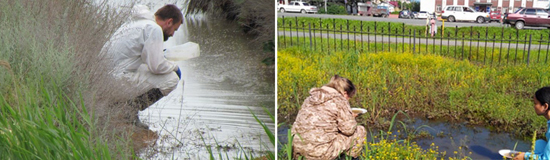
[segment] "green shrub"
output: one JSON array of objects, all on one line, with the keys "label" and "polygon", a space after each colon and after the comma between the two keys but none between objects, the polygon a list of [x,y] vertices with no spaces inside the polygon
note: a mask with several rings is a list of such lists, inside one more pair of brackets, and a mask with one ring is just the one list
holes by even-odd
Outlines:
[{"label": "green shrub", "polygon": [[[316,52],[304,47],[295,47],[278,49],[278,97],[278,116],[288,124],[293,124],[293,119],[284,117],[293,117],[308,94],[309,89],[324,85],[332,75],[337,74],[348,78],[354,82],[358,88],[356,96],[350,100],[352,106],[360,106],[369,110],[363,123],[374,124],[381,118],[388,117],[395,111],[408,111],[429,117],[453,117],[457,120],[477,124],[485,125],[492,129],[496,129],[513,132],[524,135],[530,134],[536,129],[541,135],[546,123],[543,117],[536,116],[532,108],[532,97],[535,90],[550,83],[550,67],[542,63],[533,63],[529,66],[523,65],[504,65],[498,66],[478,65],[467,60],[459,60],[431,54],[412,54],[408,52],[370,52],[340,51],[334,52],[330,51]],[[519,126],[524,129],[518,131]]]},{"label": "green shrub", "polygon": [[343,5],[339,5],[336,4],[332,5],[327,6],[327,11],[326,12],[324,7],[319,7],[318,9],[318,13],[323,14],[331,14],[342,15],[346,15],[348,14],[344,6]]}]

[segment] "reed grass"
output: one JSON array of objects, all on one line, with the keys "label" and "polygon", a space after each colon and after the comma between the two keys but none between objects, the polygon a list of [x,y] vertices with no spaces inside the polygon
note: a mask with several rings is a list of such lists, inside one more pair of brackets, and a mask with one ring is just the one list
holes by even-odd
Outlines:
[{"label": "reed grass", "polygon": [[99,56],[101,49],[115,29],[123,23],[128,12],[122,9],[111,8],[105,1],[73,0],[60,0],[44,1],[22,0],[18,1],[8,0],[0,0],[0,35],[0,59],[2,63],[0,69],[0,104],[1,114],[3,118],[0,122],[1,133],[0,138],[1,143],[0,153],[4,159],[130,159],[135,158],[128,135],[120,132],[125,129],[114,130],[109,117],[116,117],[105,113],[109,109],[104,105],[111,102],[97,100],[101,99],[124,98],[113,93],[120,87],[106,85],[115,85],[106,80],[106,69]]}]

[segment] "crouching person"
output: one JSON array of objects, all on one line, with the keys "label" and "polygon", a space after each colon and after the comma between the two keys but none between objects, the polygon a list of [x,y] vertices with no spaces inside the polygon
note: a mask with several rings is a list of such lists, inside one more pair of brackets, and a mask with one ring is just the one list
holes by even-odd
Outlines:
[{"label": "crouching person", "polygon": [[175,89],[181,77],[181,72],[178,66],[174,63],[167,60],[164,56],[164,48],[163,43],[170,38],[182,23],[183,17],[181,10],[173,5],[167,5],[156,11],[153,15],[146,6],[140,5],[133,7],[132,20],[124,25],[114,34],[107,47],[106,56],[112,62],[113,68],[111,73],[117,80],[121,81],[128,90],[123,92],[132,92],[124,94],[132,94],[141,95],[129,101],[131,110],[128,116],[129,121],[135,125],[142,128],[148,129],[148,126],[140,121],[138,115],[138,111],[146,108]]},{"label": "crouching person", "polygon": [[355,118],[357,114],[353,113],[350,107],[348,100],[353,97],[356,91],[355,87],[351,81],[345,78],[336,75],[331,78],[329,83],[319,88],[314,88],[310,90],[310,96],[304,102],[299,111],[291,130],[293,137],[293,155],[295,159],[301,156],[307,159],[334,159],[338,157],[343,153],[351,156],[357,158],[359,155],[366,137],[366,129],[362,126],[358,126]]}]

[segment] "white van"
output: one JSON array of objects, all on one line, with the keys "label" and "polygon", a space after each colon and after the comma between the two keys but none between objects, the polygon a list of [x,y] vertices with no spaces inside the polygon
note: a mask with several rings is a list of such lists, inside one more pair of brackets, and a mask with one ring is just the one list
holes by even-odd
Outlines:
[{"label": "white van", "polygon": [[474,21],[480,23],[488,22],[490,20],[490,16],[488,13],[482,12],[478,12],[471,8],[472,7],[464,6],[460,6],[450,5],[445,7],[442,11],[442,19],[446,19],[450,22],[461,21]]}]

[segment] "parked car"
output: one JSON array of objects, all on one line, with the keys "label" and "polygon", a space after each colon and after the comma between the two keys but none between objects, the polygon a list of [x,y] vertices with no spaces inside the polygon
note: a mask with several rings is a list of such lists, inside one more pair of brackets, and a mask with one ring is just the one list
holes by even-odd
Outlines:
[{"label": "parked car", "polygon": [[540,8],[520,8],[520,9],[513,13],[508,14],[505,19],[503,23],[512,25],[517,29],[523,29],[525,25],[526,26],[542,27],[546,27],[550,28],[550,19],[549,15],[548,10]]},{"label": "parked car", "polygon": [[390,13],[387,6],[377,6],[375,7],[371,7],[368,12],[367,15],[367,16],[380,17],[388,17]]},{"label": "parked car", "polygon": [[430,17],[430,14],[426,11],[421,11],[417,13],[414,17],[417,19],[426,19]]},{"label": "parked car", "polygon": [[284,13],[285,12],[301,12],[302,14],[311,13],[317,13],[318,10],[316,6],[311,5],[305,2],[296,1],[292,1],[285,5],[279,5],[278,7],[280,12]]},{"label": "parked car", "polygon": [[387,17],[389,16],[389,12],[386,6],[379,6],[362,4],[358,4],[359,9],[358,10],[358,14],[362,16],[368,16],[383,17]]},{"label": "parked car", "polygon": [[490,12],[490,18],[489,22],[496,21],[494,22],[498,22],[500,23],[502,18],[502,14],[499,12]]},{"label": "parked car", "polygon": [[399,12],[399,14],[398,18],[403,18],[410,19],[414,18],[414,16],[410,10],[403,10]]},{"label": "parked car", "polygon": [[472,8],[467,6],[454,5],[450,5],[445,7],[442,11],[442,19],[446,19],[450,22],[461,21],[474,21],[479,23],[483,23],[489,21],[490,17],[488,13],[482,12],[478,12],[473,9]]}]

